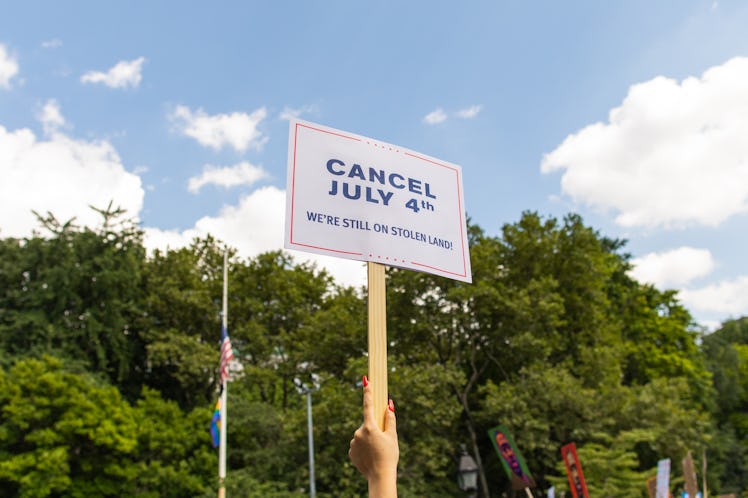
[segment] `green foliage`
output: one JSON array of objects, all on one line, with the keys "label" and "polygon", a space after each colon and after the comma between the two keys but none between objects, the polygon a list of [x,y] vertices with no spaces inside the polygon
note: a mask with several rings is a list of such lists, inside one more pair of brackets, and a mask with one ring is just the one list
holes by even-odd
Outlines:
[{"label": "green foliage", "polygon": [[205,421],[210,419],[212,411],[209,407],[201,407],[185,414],[176,403],[164,400],[157,391],[145,389],[142,398],[138,400],[134,408],[135,417],[138,425],[137,436],[138,445],[132,460],[135,495],[140,496],[167,497],[193,496],[205,489],[213,476],[217,463],[216,455],[210,448],[210,440]]},{"label": "green foliage", "polygon": [[[614,438],[602,433],[596,435],[597,442],[591,442],[577,448],[579,460],[583,463],[582,467],[589,494],[596,497],[645,498],[647,494],[645,485],[646,479],[656,472],[656,469],[649,471],[638,471],[639,465],[637,454],[634,450],[634,443],[644,435],[628,432],[624,432]],[[555,486],[558,492],[565,490],[567,495],[571,496],[568,481],[564,464],[562,460],[557,460],[555,469],[559,477],[549,477],[549,481]]]},{"label": "green foliage", "polygon": [[[227,496],[245,497],[282,498],[298,498],[308,494],[303,490],[290,491],[286,489],[286,483],[280,482],[269,481],[265,479],[261,480],[253,476],[257,474],[250,468],[245,467],[233,472],[227,477],[226,486],[226,492]],[[215,495],[215,490],[204,495],[205,498],[213,498]]]},{"label": "green foliage", "polygon": [[703,338],[703,348],[709,368],[713,375],[716,400],[713,416],[713,422],[716,427],[718,444],[710,452],[710,480],[718,482],[725,492],[738,493],[742,490],[748,490],[748,417],[748,316],[737,320],[731,320],[723,324],[721,328]]},{"label": "green foliage", "polygon": [[[509,485],[485,431],[500,423],[510,428],[540,487],[567,487],[559,450],[562,445],[575,441],[592,496],[640,497],[658,459],[668,457],[676,463],[690,450],[696,455],[707,448],[712,494],[748,489],[748,319],[729,321],[716,333],[701,336],[676,295],[631,280],[623,242],[605,238],[573,214],[560,220],[528,212],[493,238],[471,223],[468,227],[474,283],[466,284],[422,273],[389,268],[387,289],[390,391],[397,407],[400,448],[399,496],[464,496],[455,483],[460,444],[464,444],[480,464],[484,496],[501,496]],[[0,496],[214,496],[218,455],[210,446],[208,428],[216,395],[224,246],[210,236],[194,240],[189,247],[146,255],[140,229],[111,206],[102,210],[103,225],[94,231],[59,222],[51,215],[40,217],[46,235],[0,242]],[[366,290],[337,287],[327,273],[277,250],[244,261],[229,253],[229,331],[241,369],[228,388],[228,496],[292,497],[308,492],[306,400],[294,383],[319,384],[312,394],[318,496],[366,496],[366,484],[347,459],[348,443],[361,418],[361,393],[356,384],[366,371]]]},{"label": "green foliage", "polygon": [[63,356],[94,371],[103,373],[129,396],[135,394],[143,374],[142,313],[142,277],[145,258],[141,231],[130,222],[120,220],[121,211],[104,212],[104,224],[100,230],[78,230],[69,222],[61,226],[51,215],[42,220],[53,236],[48,238],[36,237],[23,241],[8,238],[0,243],[0,345],[7,364],[12,357],[37,357],[45,353]]},{"label": "green foliage", "polygon": [[147,391],[134,408],[124,400],[115,387],[104,384],[91,375],[67,372],[59,359],[45,357],[40,360],[28,359],[20,360],[6,373],[0,374],[0,387],[3,393],[0,404],[0,481],[11,496],[186,496],[202,490],[206,477],[205,466],[215,460],[207,448],[208,437],[204,429],[209,412],[206,408],[186,417],[174,403],[165,402],[155,391]]},{"label": "green foliage", "polygon": [[401,496],[449,496],[455,493],[455,462],[457,448],[454,443],[459,436],[461,407],[452,401],[453,397],[452,386],[464,384],[464,374],[456,368],[431,364],[412,364],[396,360],[389,363],[396,370],[389,375],[390,392],[396,405],[401,461],[399,468],[399,490]]},{"label": "green foliage", "polygon": [[49,496],[63,491],[72,496],[85,496],[88,491],[104,496],[114,496],[124,491],[121,480],[127,473],[120,462],[134,452],[137,442],[135,437],[136,423],[131,409],[121,398],[116,388],[109,386],[98,387],[94,379],[64,372],[60,361],[46,356],[43,360],[19,360],[2,379],[2,390],[5,394],[2,403],[2,448],[5,455],[0,466],[0,478],[17,491],[19,496]]},{"label": "green foliage", "polygon": [[232,342],[239,353],[239,359],[254,379],[253,383],[262,400],[286,410],[294,391],[293,379],[310,371],[311,365],[306,355],[301,329],[312,325],[311,318],[326,306],[326,299],[331,288],[331,278],[326,274],[306,265],[294,265],[289,255],[279,252],[272,252],[260,256],[246,265],[238,265],[232,273],[232,291],[228,308],[232,310]]},{"label": "green foliage", "polygon": [[149,372],[144,380],[147,385],[159,390],[164,396],[179,403],[183,408],[188,409],[209,404],[215,389],[215,353],[219,338],[215,331],[220,330],[220,298],[222,291],[222,280],[223,250],[213,238],[195,239],[190,247],[164,253],[157,251],[146,263],[144,282],[147,292],[144,305],[148,328],[144,333],[146,351],[144,355]]}]

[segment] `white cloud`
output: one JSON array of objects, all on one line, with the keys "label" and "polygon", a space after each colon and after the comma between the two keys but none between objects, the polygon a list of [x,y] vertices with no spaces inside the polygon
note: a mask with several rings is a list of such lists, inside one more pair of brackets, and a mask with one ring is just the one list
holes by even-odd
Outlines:
[{"label": "white cloud", "polygon": [[312,113],[317,111],[317,107],[313,105],[305,105],[300,108],[296,108],[284,107],[283,111],[279,114],[279,119],[284,120],[289,120],[293,118],[298,118],[303,114],[307,114]]},{"label": "white cloud", "polygon": [[633,268],[629,274],[638,281],[652,284],[662,289],[682,286],[695,279],[709,274],[715,268],[715,263],[709,250],[689,247],[680,247],[680,248],[661,253],[650,253],[632,260]]},{"label": "white cloud", "polygon": [[741,276],[731,280],[727,280],[713,284],[707,286],[699,289],[681,291],[679,295],[683,302],[690,308],[703,311],[732,314],[736,316],[740,316],[748,314],[748,276]]},{"label": "white cloud", "polygon": [[96,71],[90,71],[81,76],[81,82],[86,83],[102,83],[111,88],[117,88],[138,87],[142,79],[141,74],[143,64],[145,60],[144,56],[131,61],[120,61],[106,72]]},{"label": "white cloud", "polygon": [[731,216],[748,211],[748,120],[748,58],[737,57],[707,70],[700,78],[690,77],[680,82],[662,76],[632,86],[621,106],[610,111],[608,123],[595,123],[566,138],[563,143],[543,158],[541,169],[544,174],[562,170],[561,190],[575,201],[605,210],[611,209],[617,212],[616,222],[623,226],[674,227],[698,224],[716,226]]},{"label": "white cloud", "polygon": [[40,121],[42,123],[45,134],[50,135],[54,133],[65,125],[65,120],[62,114],[58,103],[53,99],[49,99],[42,108],[37,117]]},{"label": "white cloud", "polygon": [[710,333],[715,331],[721,327],[722,322],[715,320],[699,320],[698,323],[700,325],[706,330],[706,332]]},{"label": "white cloud", "polygon": [[183,231],[173,230],[165,230],[153,227],[144,227],[144,245],[149,252],[151,252],[157,249],[164,251],[169,249],[173,250],[188,246],[193,238],[201,235],[193,229]]},{"label": "white cloud", "polygon": [[57,38],[53,38],[55,39],[46,40],[41,43],[41,47],[47,49],[53,49],[58,48],[62,46],[62,40],[61,40]]},{"label": "white cloud", "polygon": [[473,106],[457,111],[456,114],[459,117],[465,119],[471,119],[477,116],[482,109],[482,105],[473,105]]},{"label": "white cloud", "polygon": [[339,285],[359,288],[367,285],[367,267],[365,262],[351,260],[294,251],[288,251],[294,255],[295,261],[303,261],[315,263],[318,268],[324,268],[335,280]]},{"label": "white cloud", "polygon": [[442,108],[438,108],[427,115],[422,119],[426,124],[433,125],[441,123],[447,120],[447,115]]},{"label": "white cloud", "polygon": [[251,185],[266,176],[266,171],[245,161],[233,166],[222,167],[210,165],[205,165],[201,174],[197,176],[189,178],[188,183],[188,190],[193,193],[198,193],[201,188],[207,184],[211,184],[227,188],[243,185]]},{"label": "white cloud", "polygon": [[0,125],[0,222],[0,234],[5,237],[28,237],[39,225],[31,210],[44,214],[49,210],[62,222],[74,217],[79,225],[100,226],[101,217],[88,206],[105,207],[113,200],[114,205],[124,207],[130,216],[137,217],[142,207],[144,194],[139,177],[126,171],[115,149],[106,141],[91,142],[74,139],[57,132],[48,140],[38,140],[30,129],[10,131]]},{"label": "white cloud", "polygon": [[11,55],[3,44],[0,44],[0,88],[9,89],[11,88],[11,79],[17,75],[19,71],[19,66],[15,57]]},{"label": "white cloud", "polygon": [[[182,247],[188,245],[193,238],[210,234],[237,249],[241,257],[254,257],[263,252],[282,249],[284,240],[285,202],[285,193],[275,187],[267,186],[256,190],[252,193],[241,198],[238,206],[224,206],[216,217],[207,216],[198,220],[193,228],[183,231],[166,231],[154,228],[145,228],[145,243],[148,250]],[[297,261],[312,261],[327,269],[340,285],[364,286],[366,279],[365,265],[361,262],[291,251]]]},{"label": "white cloud", "polygon": [[283,244],[283,232],[285,212],[285,195],[282,191],[274,187],[265,187],[257,190],[252,193],[241,198],[238,206],[224,206],[217,217],[204,217],[195,222],[195,230],[203,234],[212,234],[230,244],[245,251],[249,254],[254,254],[280,248]]},{"label": "white cloud", "polygon": [[171,119],[175,122],[179,131],[184,134],[195,139],[202,145],[218,150],[226,146],[230,146],[241,153],[251,147],[259,150],[267,142],[267,138],[262,136],[258,128],[259,123],[265,118],[267,113],[264,107],[260,108],[249,114],[238,112],[226,114],[209,115],[200,109],[193,112],[188,107],[179,105],[171,115]]}]

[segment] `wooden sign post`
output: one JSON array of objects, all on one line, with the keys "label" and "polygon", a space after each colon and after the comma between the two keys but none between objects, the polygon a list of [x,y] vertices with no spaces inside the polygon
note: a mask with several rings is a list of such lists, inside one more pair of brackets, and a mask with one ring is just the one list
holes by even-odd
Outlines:
[{"label": "wooden sign post", "polygon": [[388,402],[385,265],[431,273],[466,282],[472,281],[467,236],[461,170],[459,166],[398,146],[313,123],[291,119],[289,131],[285,248],[368,262],[368,375],[374,390],[374,409],[382,428]]},{"label": "wooden sign post", "polygon": [[368,377],[373,388],[374,402],[374,412],[377,416],[377,422],[380,428],[384,430],[384,417],[388,404],[387,340],[386,319],[386,299],[385,266],[379,263],[367,262],[368,290]]}]

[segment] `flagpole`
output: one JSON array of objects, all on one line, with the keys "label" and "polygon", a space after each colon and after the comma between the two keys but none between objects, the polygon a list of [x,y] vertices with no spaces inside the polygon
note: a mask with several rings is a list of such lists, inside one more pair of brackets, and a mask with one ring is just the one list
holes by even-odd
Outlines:
[{"label": "flagpole", "polygon": [[702,454],[702,476],[703,490],[703,494],[702,498],[708,498],[707,481],[707,461],[706,448],[704,448]]},{"label": "flagpole", "polygon": [[[222,387],[221,392],[220,421],[219,466],[218,472],[219,478],[219,485],[218,498],[225,498],[226,458],[227,434],[227,391],[228,381],[221,376]],[[228,311],[227,300],[227,291],[228,287],[227,280],[227,251],[224,252],[223,276],[222,320],[222,330],[227,330],[227,315]]]}]

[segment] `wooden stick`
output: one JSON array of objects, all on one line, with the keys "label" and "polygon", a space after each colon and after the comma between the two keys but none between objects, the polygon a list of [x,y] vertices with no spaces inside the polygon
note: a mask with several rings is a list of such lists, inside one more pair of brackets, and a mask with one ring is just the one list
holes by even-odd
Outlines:
[{"label": "wooden stick", "polygon": [[528,497],[530,498],[534,498],[532,492],[531,492],[529,487],[526,487],[524,488],[526,492]]},{"label": "wooden stick", "polygon": [[384,431],[384,418],[388,404],[387,356],[385,266],[379,263],[367,262],[368,282],[368,377],[373,388],[374,402],[374,412],[377,418],[377,425]]}]

